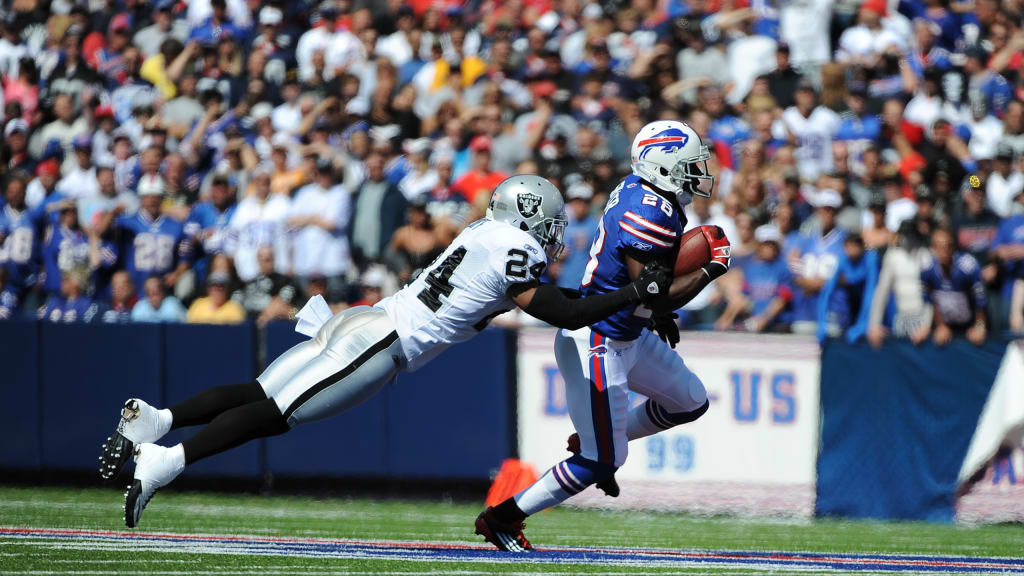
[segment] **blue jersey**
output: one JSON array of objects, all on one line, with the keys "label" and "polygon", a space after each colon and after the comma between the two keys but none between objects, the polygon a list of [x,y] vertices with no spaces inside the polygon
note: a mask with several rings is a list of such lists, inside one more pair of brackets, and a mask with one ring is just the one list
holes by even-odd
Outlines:
[{"label": "blue jersey", "polygon": [[[788,303],[792,300],[792,287],[789,269],[784,258],[778,257],[772,261],[765,261],[758,258],[751,259],[743,269],[744,279],[743,291],[750,299],[752,303],[751,315],[756,316],[764,312],[775,298],[779,298]],[[785,321],[785,313],[780,313],[773,322]]]},{"label": "blue jersey", "polygon": [[[1019,244],[1024,244],[1024,215],[1014,215],[1003,220],[999,226],[992,244],[993,249],[1006,245]],[[1013,260],[1003,262],[1004,268],[1008,281],[1004,283],[1004,297],[1009,300],[1014,279],[1024,279],[1024,260]]]},{"label": "blue jersey", "polygon": [[73,230],[59,226],[51,228],[51,232],[43,248],[42,253],[45,276],[43,287],[47,294],[59,294],[61,287],[61,272],[89,264],[89,240],[87,236],[81,229]]},{"label": "blue jersey", "polygon": [[[635,175],[630,175],[611,193],[590,252],[590,257],[584,273],[581,288],[584,296],[613,292],[631,282],[625,257],[634,254],[638,259],[672,261],[685,223],[685,217],[675,202],[660,195]],[[645,306],[625,308],[590,327],[608,338],[625,341],[637,339],[648,324],[651,313]]]},{"label": "blue jersey", "polygon": [[557,284],[562,287],[575,289],[579,287],[581,279],[585,271],[589,258],[589,249],[592,241],[598,229],[598,219],[588,215],[585,219],[570,223],[566,228],[564,235],[564,241],[566,248],[566,256],[562,263],[562,268]]},{"label": "blue jersey", "polygon": [[0,320],[7,320],[17,315],[19,311],[20,302],[16,293],[10,289],[5,289],[0,292]]},{"label": "blue jersey", "polygon": [[[834,275],[844,254],[843,245],[846,233],[839,228],[835,228],[823,236],[816,234],[804,235],[793,245],[800,255],[796,271],[802,278],[827,280]],[[793,322],[805,321],[818,322],[818,293],[808,293],[799,287],[794,291],[793,312]],[[843,295],[837,295],[829,300],[829,310],[848,309],[848,303]]]},{"label": "blue jersey", "polygon": [[92,322],[99,311],[99,306],[89,298],[81,296],[73,300],[69,300],[59,296],[52,296],[38,312],[39,319],[46,321],[58,323]]},{"label": "blue jersey", "polygon": [[[853,342],[860,338],[866,331],[871,300],[873,296],[879,269],[879,260],[877,251],[868,249],[858,261],[852,262],[844,252],[840,259],[838,268],[822,289],[818,304],[818,339],[824,341],[828,324],[835,324],[845,331],[847,340]],[[832,305],[833,301],[838,302],[836,306]]]},{"label": "blue jersey", "polygon": [[952,327],[966,327],[975,321],[975,311],[985,309],[987,296],[980,275],[980,267],[974,257],[964,253],[954,253],[951,268],[948,274],[934,258],[930,258],[922,265],[921,278],[926,298],[932,302],[946,324]]},{"label": "blue jersey", "polygon": [[184,225],[184,231],[187,244],[187,251],[191,253],[195,262],[195,271],[197,275],[197,281],[201,284],[205,282],[206,271],[209,263],[207,257],[219,253],[227,251],[230,233],[228,225],[236,210],[236,204],[229,205],[224,211],[220,211],[210,202],[196,203]]},{"label": "blue jersey", "polygon": [[27,209],[19,212],[7,204],[0,212],[0,262],[7,270],[7,287],[20,296],[36,284],[41,266],[41,255],[42,233],[45,228],[45,222],[40,211]]},{"label": "blue jersey", "polygon": [[124,257],[124,268],[128,271],[137,287],[143,286],[146,279],[152,275],[164,275],[174,270],[179,259],[188,259],[190,254],[185,239],[184,229],[181,223],[162,216],[154,220],[142,210],[133,215],[118,217],[115,223],[116,228],[120,232]]}]

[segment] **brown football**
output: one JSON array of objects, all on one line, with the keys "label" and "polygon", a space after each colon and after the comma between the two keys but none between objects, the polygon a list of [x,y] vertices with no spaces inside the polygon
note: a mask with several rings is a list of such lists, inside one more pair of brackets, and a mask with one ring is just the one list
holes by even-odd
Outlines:
[{"label": "brown football", "polygon": [[700,226],[685,232],[680,240],[680,244],[674,267],[674,275],[678,277],[688,274],[705,266],[711,261],[710,247],[700,228],[719,228],[715,226]]}]

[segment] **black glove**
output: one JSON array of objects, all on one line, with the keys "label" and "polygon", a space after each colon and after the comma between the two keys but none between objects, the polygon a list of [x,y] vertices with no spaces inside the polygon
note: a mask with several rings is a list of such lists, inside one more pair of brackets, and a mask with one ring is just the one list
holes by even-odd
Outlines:
[{"label": "black glove", "polygon": [[666,267],[655,262],[648,262],[643,268],[640,274],[631,284],[630,300],[636,303],[648,303],[666,297],[672,281],[671,271]]},{"label": "black glove", "polygon": [[660,339],[668,343],[673,350],[680,339],[680,334],[678,326],[674,320],[679,316],[673,312],[653,316],[651,320],[651,329],[657,333]]}]

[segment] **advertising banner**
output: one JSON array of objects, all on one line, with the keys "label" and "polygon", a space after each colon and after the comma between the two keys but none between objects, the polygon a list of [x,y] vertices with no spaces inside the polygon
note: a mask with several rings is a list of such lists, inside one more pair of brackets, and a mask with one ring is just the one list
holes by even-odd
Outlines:
[{"label": "advertising banner", "polygon": [[[630,443],[628,460],[616,475],[624,491],[618,499],[609,499],[593,488],[572,499],[574,503],[597,506],[687,510],[706,513],[775,514],[806,516],[813,514],[815,471],[819,426],[819,350],[813,338],[769,335],[686,333],[676,350],[702,380],[709,394],[710,409],[699,421]],[[565,439],[572,433],[564,387],[553,353],[554,329],[528,329],[520,333],[518,363],[519,456],[542,471],[566,457]],[[633,403],[643,402],[646,398],[633,393]]]}]

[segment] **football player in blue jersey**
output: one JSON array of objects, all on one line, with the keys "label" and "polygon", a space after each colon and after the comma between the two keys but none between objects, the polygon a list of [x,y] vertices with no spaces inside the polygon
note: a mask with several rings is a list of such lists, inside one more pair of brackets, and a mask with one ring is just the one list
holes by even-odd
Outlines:
[{"label": "football player in blue jersey", "polygon": [[159,275],[163,277],[167,286],[173,286],[182,273],[188,269],[191,255],[182,224],[163,215],[161,209],[165,188],[162,178],[158,175],[146,174],[140,180],[138,186],[141,209],[133,215],[118,215],[121,210],[120,206],[102,217],[97,227],[101,235],[111,226],[120,237],[126,267],[135,286],[142,286],[150,275]]},{"label": "football player in blue jersey", "polygon": [[[625,462],[628,442],[698,419],[709,408],[707,393],[700,379],[689,370],[679,355],[671,349],[680,340],[673,313],[729,268],[731,245],[719,227],[701,227],[713,259],[703,268],[674,279],[667,294],[650,305],[630,306],[601,321],[577,330],[561,329],[555,339],[555,356],[565,382],[570,417],[578,434],[570,437],[570,450],[579,452],[548,470],[537,482],[495,507],[488,507],[476,520],[476,531],[501,550],[518,551],[532,549],[522,532],[524,518],[558,504],[594,483],[611,496],[619,494],[613,473]],[[709,151],[693,128],[679,121],[655,121],[641,128],[631,147],[632,172],[611,193],[590,251],[590,258],[580,286],[583,296],[610,293],[634,281],[647,263],[674,264],[686,221],[683,208],[696,195],[710,197],[714,181],[707,168]],[[631,390],[647,396],[648,401],[631,409],[628,398]]]}]

